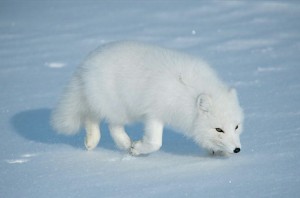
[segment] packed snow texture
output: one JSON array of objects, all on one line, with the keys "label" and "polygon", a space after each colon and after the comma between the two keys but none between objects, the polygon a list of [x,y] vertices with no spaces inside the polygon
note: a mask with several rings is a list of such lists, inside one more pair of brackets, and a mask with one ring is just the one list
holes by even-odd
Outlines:
[{"label": "packed snow texture", "polygon": [[[0,73],[0,197],[131,197],[300,197],[300,69],[300,3],[296,1],[118,1],[21,1],[1,0],[0,5]],[[102,138],[100,145],[92,152],[85,151],[83,142],[84,134],[68,137],[57,135],[49,126],[49,115],[72,73],[88,53],[99,45],[118,40],[137,40],[180,50],[203,58],[211,64],[223,79],[238,90],[240,101],[245,113],[245,129],[241,137],[242,152],[229,158],[212,156],[172,129],[165,129],[162,149],[150,155],[141,157],[132,157],[116,149],[108,132],[107,124],[101,124]],[[142,125],[137,123],[127,127],[131,137],[136,140],[142,136]]]}]

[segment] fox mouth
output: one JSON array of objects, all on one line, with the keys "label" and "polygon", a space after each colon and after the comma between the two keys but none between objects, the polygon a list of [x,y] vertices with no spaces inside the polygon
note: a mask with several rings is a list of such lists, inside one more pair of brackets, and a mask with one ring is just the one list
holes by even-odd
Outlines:
[{"label": "fox mouth", "polygon": [[217,150],[217,151],[212,150],[211,153],[211,155],[216,156],[223,156],[228,157],[234,154],[232,153],[231,153],[224,151]]},{"label": "fox mouth", "polygon": [[231,152],[230,152],[226,150],[221,149],[223,150],[211,150],[211,154],[214,155],[232,155],[240,152],[241,149],[240,148],[236,148]]}]

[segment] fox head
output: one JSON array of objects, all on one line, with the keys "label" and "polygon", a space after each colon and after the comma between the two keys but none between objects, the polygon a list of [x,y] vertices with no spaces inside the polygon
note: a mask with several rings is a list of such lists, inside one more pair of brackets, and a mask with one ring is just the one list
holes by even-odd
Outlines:
[{"label": "fox head", "polygon": [[243,118],[244,120],[243,112],[239,104],[237,95],[236,90],[231,88],[231,89],[224,91],[220,92],[216,95],[211,95],[207,93],[201,94],[197,97],[196,101],[197,115],[195,120],[193,132],[194,140],[203,147],[207,149],[213,153],[217,152],[227,154],[237,153],[241,151],[240,135],[243,129]]}]

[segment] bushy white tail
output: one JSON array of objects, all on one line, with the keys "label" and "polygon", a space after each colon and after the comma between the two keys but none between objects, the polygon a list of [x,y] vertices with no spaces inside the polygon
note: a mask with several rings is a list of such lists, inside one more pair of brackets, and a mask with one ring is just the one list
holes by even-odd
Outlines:
[{"label": "bushy white tail", "polygon": [[82,124],[84,118],[83,117],[83,109],[85,105],[84,102],[81,90],[81,85],[76,75],[71,81],[69,85],[66,89],[56,108],[53,111],[51,117],[51,124],[54,129],[59,133],[70,135],[76,134],[79,130]]}]

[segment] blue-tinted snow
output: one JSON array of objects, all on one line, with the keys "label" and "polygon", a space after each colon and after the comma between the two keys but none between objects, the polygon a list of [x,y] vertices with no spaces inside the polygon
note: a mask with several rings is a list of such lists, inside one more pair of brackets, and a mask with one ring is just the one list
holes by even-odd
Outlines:
[{"label": "blue-tinted snow", "polygon": [[[296,1],[204,1],[200,2],[148,1],[135,2],[131,1],[14,1],[2,0],[0,4],[0,176],[0,197],[300,197],[300,191],[300,154],[300,3]],[[202,57],[212,64],[222,78],[237,88],[246,117],[244,133],[241,138],[243,148],[241,153],[230,158],[214,157],[208,155],[189,140],[167,129],[164,135],[164,145],[160,151],[145,157],[131,157],[117,150],[108,134],[107,124],[102,124],[103,138],[97,149],[92,152],[85,151],[83,144],[83,133],[74,137],[57,136],[48,123],[49,115],[65,85],[75,68],[91,50],[99,45],[116,40],[136,40],[153,43],[187,52]],[[128,126],[131,136],[136,139],[141,137],[141,125]]]}]

